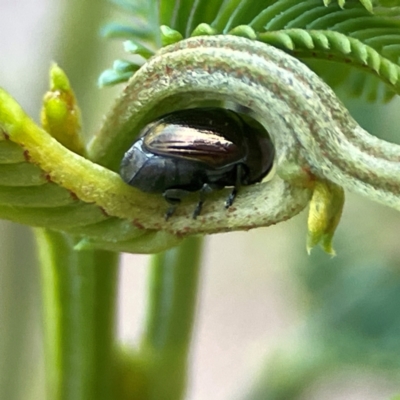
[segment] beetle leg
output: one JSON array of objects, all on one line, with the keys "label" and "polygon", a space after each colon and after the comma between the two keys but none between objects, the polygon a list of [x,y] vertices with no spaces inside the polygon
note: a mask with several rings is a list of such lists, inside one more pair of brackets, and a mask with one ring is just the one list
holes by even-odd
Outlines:
[{"label": "beetle leg", "polygon": [[177,205],[177,204],[175,205],[171,205],[166,212],[164,216],[165,220],[165,221],[169,221],[168,220],[174,213],[176,209]]},{"label": "beetle leg", "polygon": [[231,192],[225,202],[225,208],[229,208],[233,203],[238,191],[241,186],[242,178],[242,176],[244,172],[242,164],[238,164],[236,170],[236,181],[234,186]]},{"label": "beetle leg", "polygon": [[213,186],[205,182],[199,192],[199,201],[192,215],[193,219],[196,219],[197,217],[201,212],[202,206],[206,198],[207,194],[213,191],[214,190]]},{"label": "beetle leg", "polygon": [[174,213],[177,207],[181,202],[182,200],[189,192],[185,190],[181,189],[167,189],[163,194],[164,199],[170,204],[170,206],[165,214],[165,220],[168,220]]}]

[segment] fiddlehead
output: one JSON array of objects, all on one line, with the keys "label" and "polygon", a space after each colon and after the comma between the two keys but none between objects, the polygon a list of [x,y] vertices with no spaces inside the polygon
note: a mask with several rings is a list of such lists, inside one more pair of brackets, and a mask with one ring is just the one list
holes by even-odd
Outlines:
[{"label": "fiddlehead", "polygon": [[[161,37],[150,40],[144,29],[139,41],[126,43],[126,50],[149,59],[142,67],[131,61],[116,62],[115,67],[121,74],[110,78],[109,83],[125,80],[134,75],[108,116],[101,132],[93,141],[90,150],[90,161],[69,152],[59,144],[51,141],[15,107],[0,109],[1,128],[4,132],[2,139],[10,139],[23,147],[31,162],[37,164],[53,182],[69,190],[80,203],[73,206],[79,209],[85,202],[95,217],[87,230],[79,220],[74,226],[73,219],[66,221],[68,232],[87,237],[88,244],[99,244],[105,248],[136,251],[124,238],[138,242],[137,236],[145,242],[152,236],[167,234],[154,249],[162,249],[176,243],[177,238],[189,234],[218,232],[269,225],[290,218],[306,206],[314,191],[313,202],[329,202],[329,196],[343,199],[337,185],[366,195],[385,204],[398,208],[398,148],[370,136],[357,125],[327,85],[292,55],[307,59],[334,59],[371,72],[387,83],[393,93],[398,90],[398,67],[394,61],[399,51],[386,36],[399,23],[392,18],[371,16],[367,2],[349,2],[344,11],[334,1],[326,8],[320,1],[266,0],[253,9],[249,1],[215,2],[216,12],[204,20],[210,24],[199,24],[199,12],[207,1],[195,1],[191,10],[178,7],[180,2],[161,2],[160,8],[168,12],[162,14],[163,21],[176,29],[188,23],[181,32],[201,37],[184,40],[178,31],[163,26]],[[271,181],[243,188],[233,207],[227,211],[222,208],[220,199],[227,193],[214,193],[204,208],[204,214],[195,222],[190,217],[194,205],[185,202],[171,221],[164,222],[165,204],[159,196],[146,195],[122,183],[116,173],[123,155],[143,126],[166,113],[208,102],[227,102],[246,107],[266,128],[274,140],[277,156],[275,161],[277,172]],[[310,218],[314,237],[334,230],[342,202],[333,201],[336,216],[326,209],[323,225],[319,216]],[[15,220],[31,224],[30,211],[18,210]],[[374,41],[371,33],[360,26],[369,18],[376,23],[372,28],[379,38]],[[113,227],[125,222],[125,232],[117,241],[112,234]],[[173,44],[153,54],[156,41]],[[11,119],[26,121],[22,126],[11,125],[9,112],[13,114]],[[236,4],[245,13],[228,12]],[[47,222],[43,226],[58,226],[58,220]],[[358,33],[353,38],[349,36],[352,28]],[[33,223],[39,225],[43,218],[39,216]],[[12,210],[5,208],[4,215],[12,214]],[[268,43],[285,50],[289,55],[273,47]],[[104,234],[103,225],[112,228]],[[144,248],[140,251],[151,251],[151,245]],[[337,28],[336,33],[329,30],[333,26]],[[51,153],[51,157],[46,156],[45,149]],[[268,17],[275,10],[276,16]],[[314,211],[322,207],[311,207]]]},{"label": "fiddlehead", "polygon": [[[237,203],[237,209],[220,218],[213,207],[200,221],[192,223],[184,229],[192,232],[234,229],[255,226],[262,220],[264,224],[274,223],[291,216],[304,206],[310,193],[307,175],[327,180],[396,208],[400,208],[399,188],[400,178],[400,152],[398,146],[383,142],[364,131],[352,118],[327,85],[304,65],[296,59],[272,47],[244,38],[225,35],[219,36],[191,38],[163,49],[140,70],[128,84],[98,137],[92,142],[91,155],[94,160],[112,169],[116,169],[123,153],[143,126],[156,116],[206,100],[230,100],[248,108],[263,122],[275,142],[278,174],[271,183],[257,185],[242,192],[251,195],[252,203]],[[276,191],[276,187],[291,188],[279,205],[275,204],[270,210],[264,201],[272,202],[267,193]],[[209,225],[208,218],[218,222],[214,228]],[[262,216],[254,212],[254,207],[262,210]],[[297,204],[296,208],[289,212],[290,204]],[[244,220],[244,209],[250,209]],[[277,219],[268,219],[272,212]],[[171,222],[171,227],[176,232],[175,223]],[[297,171],[292,171],[295,164]]]}]

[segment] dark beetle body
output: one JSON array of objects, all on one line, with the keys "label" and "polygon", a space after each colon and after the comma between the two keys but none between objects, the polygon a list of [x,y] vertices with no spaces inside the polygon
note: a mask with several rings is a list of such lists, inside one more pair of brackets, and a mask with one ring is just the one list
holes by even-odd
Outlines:
[{"label": "dark beetle body", "polygon": [[[198,108],[178,111],[167,115],[146,126],[137,140],[126,153],[121,164],[121,176],[125,182],[145,192],[164,193],[164,197],[172,204],[178,204],[181,197],[180,193],[218,189],[228,186],[234,186],[236,190],[240,185],[248,185],[261,181],[271,169],[274,157],[274,149],[269,137],[260,135],[260,129],[266,134],[265,130],[259,125],[250,125],[238,114],[232,111],[219,108]],[[200,212],[202,198],[194,217]],[[228,205],[232,203],[236,191]],[[172,209],[167,216],[172,215]]]}]

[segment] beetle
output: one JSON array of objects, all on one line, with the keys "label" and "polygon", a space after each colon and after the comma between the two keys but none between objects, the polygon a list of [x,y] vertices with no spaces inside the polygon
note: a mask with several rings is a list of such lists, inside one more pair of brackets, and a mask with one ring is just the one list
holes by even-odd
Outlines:
[{"label": "beetle", "polygon": [[229,186],[233,187],[225,203],[226,208],[231,206],[240,187],[260,182],[272,168],[275,152],[272,142],[265,129],[260,123],[231,110],[214,107],[181,110],[170,113],[145,126],[137,139],[125,154],[121,162],[120,175],[126,183],[144,192],[161,193],[170,205],[164,217],[167,219],[172,215],[184,196],[190,192],[199,191],[199,201],[193,213],[194,220],[200,213],[207,193]]}]

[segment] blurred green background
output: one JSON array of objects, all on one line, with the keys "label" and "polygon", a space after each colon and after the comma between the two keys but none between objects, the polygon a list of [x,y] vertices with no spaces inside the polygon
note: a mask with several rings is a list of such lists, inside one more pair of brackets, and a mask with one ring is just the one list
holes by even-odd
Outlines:
[{"label": "blurred green background", "polygon": [[[278,226],[253,231],[210,236],[206,242],[198,309],[193,343],[188,400],[214,399],[281,400],[382,400],[400,392],[400,248],[399,243],[400,213],[348,193],[344,214],[334,241],[337,257],[331,258],[317,249],[308,257],[305,249],[306,213]],[[99,27],[107,20],[118,18],[118,12],[104,0],[20,0],[16,2],[0,0],[0,85],[10,92],[37,121],[41,98],[47,87],[47,72],[51,61],[59,62],[70,78],[83,111],[85,134],[92,135],[100,125],[101,118],[120,88],[97,90],[96,77],[117,57],[123,54],[121,43],[102,40],[98,34]],[[36,262],[33,236],[29,228],[0,220],[0,400],[44,399],[44,367],[41,337],[41,308],[39,267]],[[134,346],[140,334],[140,322],[143,316],[147,256],[124,255],[120,275],[118,331],[121,341]],[[346,99],[342,96],[361,125],[372,133],[387,140],[400,143],[398,99],[384,106]]]}]

